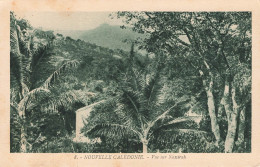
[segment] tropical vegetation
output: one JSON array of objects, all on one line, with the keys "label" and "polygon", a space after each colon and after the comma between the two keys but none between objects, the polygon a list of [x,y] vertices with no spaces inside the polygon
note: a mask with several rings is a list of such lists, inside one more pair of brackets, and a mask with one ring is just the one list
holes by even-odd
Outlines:
[{"label": "tropical vegetation", "polygon": [[[142,38],[131,39],[127,44],[121,41],[123,46],[129,45],[129,51],[102,47],[82,40],[65,37],[61,34],[32,27],[27,20],[19,18],[11,11],[10,19],[10,152],[91,152],[95,153],[106,152],[136,152],[140,153],[159,152],[227,152],[251,152],[251,63],[252,59],[251,46],[251,12],[122,12],[114,13],[114,19],[121,18],[127,26],[127,32],[131,27],[135,33],[139,33]],[[85,127],[81,131],[89,139],[100,139],[100,142],[74,142],[76,126],[76,111],[92,104],[96,104],[86,119]]]}]

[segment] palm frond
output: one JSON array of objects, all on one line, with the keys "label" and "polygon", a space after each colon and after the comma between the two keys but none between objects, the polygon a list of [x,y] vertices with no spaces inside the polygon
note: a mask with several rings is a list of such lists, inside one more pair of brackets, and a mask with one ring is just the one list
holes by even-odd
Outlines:
[{"label": "palm frond", "polygon": [[159,73],[157,72],[152,76],[151,75],[149,81],[148,81],[146,86],[145,86],[143,91],[144,95],[147,99],[148,100],[148,104],[146,105],[150,105],[151,102],[156,101],[156,97],[157,98],[161,88],[161,86],[159,82]]},{"label": "palm frond", "polygon": [[163,126],[172,125],[178,123],[190,121],[194,121],[198,119],[201,119],[203,117],[201,116],[186,116],[184,117],[180,117],[170,121],[164,124]]},{"label": "palm frond", "polygon": [[137,131],[129,127],[123,125],[117,124],[108,124],[104,123],[95,126],[88,131],[87,130],[86,135],[103,136],[114,138],[122,137],[127,136],[137,136],[139,137],[141,135],[140,132]]},{"label": "palm frond", "polygon": [[11,52],[17,55],[21,54],[20,53],[20,47],[18,33],[17,31],[19,30],[18,26],[14,20],[13,24],[11,24],[10,29],[10,40]]},{"label": "palm frond", "polygon": [[23,41],[20,37],[22,35],[19,35],[20,31],[18,30],[20,29],[15,20],[11,22],[10,33],[10,43],[11,51],[10,49],[11,61],[11,72],[12,70],[14,75],[15,73],[15,77],[20,85],[19,84],[20,90],[21,95],[22,93],[23,85],[25,84],[24,82],[25,78],[23,70],[23,60],[25,56],[21,53],[20,45],[24,42]]},{"label": "palm frond", "polygon": [[81,101],[77,95],[74,91],[70,90],[71,91],[68,91],[61,93],[58,95],[46,96],[46,98],[43,98],[42,101],[44,101],[44,104],[40,105],[41,111],[46,112],[58,112],[58,109],[61,107],[65,107],[67,109],[71,109],[72,104],[76,103],[74,102],[79,102]]},{"label": "palm frond", "polygon": [[167,109],[168,110],[163,111],[160,115],[156,116],[154,120],[150,122],[152,123],[149,124],[150,127],[153,127],[159,120],[164,119],[171,110],[179,105],[179,104],[184,102],[188,100],[187,98],[182,98],[184,99],[181,99],[172,106]]},{"label": "palm frond", "polygon": [[49,90],[42,87],[40,87],[35,89],[34,89],[26,94],[26,96],[19,102],[18,107],[19,110],[22,111],[26,108],[27,108],[28,101],[34,99],[34,100],[38,98],[39,98],[39,94],[46,93],[50,93],[50,91]]},{"label": "palm frond", "polygon": [[20,74],[21,70],[20,65],[20,61],[19,57],[18,57],[14,54],[11,51],[10,56],[10,73],[11,79],[10,77],[11,87],[14,82],[15,84],[14,83],[15,87],[19,87],[17,88],[21,87],[20,80],[20,76],[21,78]]},{"label": "palm frond", "polygon": [[42,44],[43,45],[37,45],[37,47],[33,50],[33,54],[32,58],[30,62],[32,63],[30,63],[32,70],[32,72],[36,71],[34,70],[41,61],[46,55],[46,53],[45,55],[46,51],[50,49],[50,45],[48,42],[46,45]]},{"label": "palm frond", "polygon": [[54,104],[57,108],[61,106],[66,107],[68,108],[70,105],[80,100],[78,98],[76,95],[73,91],[69,91],[64,93],[63,93],[58,96],[58,98],[54,99],[52,99],[52,104]]},{"label": "palm frond", "polygon": [[210,133],[205,131],[194,129],[181,129],[180,128],[176,129],[164,130],[167,132],[168,131],[169,132],[173,131],[171,132],[185,133],[191,133],[202,134],[206,134]]},{"label": "palm frond", "polygon": [[123,92],[118,101],[116,110],[115,111],[121,119],[124,122],[130,125],[131,123],[133,126],[137,126],[142,127],[144,123],[145,119],[144,115],[140,112],[140,96],[141,96],[137,91],[129,90],[123,90]]},{"label": "palm frond", "polygon": [[121,103],[117,103],[114,112],[114,114],[115,112],[118,118],[118,122],[120,122],[123,124],[121,125],[130,126],[139,126],[141,125],[140,121],[139,116],[134,109],[130,108],[129,108],[125,105]]},{"label": "palm frond", "polygon": [[50,90],[43,87],[38,87],[40,88],[36,88],[30,91],[27,95],[28,96],[30,96],[32,98],[36,98],[36,96],[40,93],[44,92],[45,93],[50,93]]},{"label": "palm frond", "polygon": [[68,69],[75,67],[79,64],[79,62],[75,60],[71,61],[69,61],[65,63],[62,65],[49,76],[45,81],[43,85],[44,88],[49,88],[50,85],[55,82],[55,80],[59,77],[62,72]]}]

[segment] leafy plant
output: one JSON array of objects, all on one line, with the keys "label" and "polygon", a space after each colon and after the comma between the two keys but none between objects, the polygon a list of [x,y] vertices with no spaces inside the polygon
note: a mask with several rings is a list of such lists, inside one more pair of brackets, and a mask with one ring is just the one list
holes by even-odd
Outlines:
[{"label": "leafy plant", "polygon": [[60,66],[56,69],[48,76],[43,80],[42,79],[37,68],[44,63],[46,63],[45,65],[50,65],[48,61],[46,62],[46,58],[51,54],[53,35],[51,38],[49,33],[47,37],[42,39],[38,36],[44,36],[44,32],[35,31],[30,27],[28,22],[24,20],[20,20],[16,18],[13,12],[11,12],[10,31],[10,40],[11,48],[10,52],[11,60],[11,107],[13,111],[15,111],[18,117],[21,130],[20,135],[20,152],[27,152],[28,145],[30,145],[27,140],[27,115],[42,103],[38,103],[45,97],[51,93],[50,89],[49,89],[61,74],[68,69],[75,68],[79,62],[73,61],[62,62]]},{"label": "leafy plant", "polygon": [[[123,81],[118,88],[120,90],[116,97],[112,99],[108,99],[106,104],[101,103],[93,112],[89,119],[90,124],[85,126],[92,128],[85,128],[89,130],[85,133],[93,137],[101,137],[112,138],[118,141],[122,138],[130,138],[143,144],[143,152],[147,153],[150,140],[157,137],[156,132],[168,127],[174,127],[175,124],[190,121],[198,117],[192,117],[183,115],[185,112],[180,113],[180,108],[187,111],[191,106],[187,106],[187,101],[190,101],[190,98],[184,95],[180,97],[176,97],[172,99],[167,96],[168,91],[164,85],[165,84],[163,74],[163,63],[155,61],[145,68],[141,68],[130,56],[130,62],[125,75],[123,73]],[[193,130],[193,132],[200,134],[206,133],[198,130]],[[177,133],[183,130],[175,129]],[[188,128],[182,131],[190,131]],[[108,105],[112,105],[112,107],[108,107]]]}]

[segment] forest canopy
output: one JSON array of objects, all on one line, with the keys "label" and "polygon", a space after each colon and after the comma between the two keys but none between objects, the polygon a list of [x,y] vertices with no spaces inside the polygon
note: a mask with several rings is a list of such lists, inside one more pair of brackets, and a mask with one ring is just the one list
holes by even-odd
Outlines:
[{"label": "forest canopy", "polygon": [[[139,33],[142,38],[120,41],[125,46],[128,41],[129,51],[107,48],[57,33],[32,27],[29,21],[20,18],[11,11],[10,16],[10,119],[10,152],[83,152],[87,153],[130,152],[142,153],[159,152],[191,152],[195,153],[220,152],[251,152],[251,65],[252,57],[251,12],[118,12],[113,14],[114,19],[120,18],[124,21],[124,25],[131,27],[134,32]],[[76,141],[77,135],[77,115],[79,111],[89,115],[84,118],[84,127],[79,131],[87,141]]]}]

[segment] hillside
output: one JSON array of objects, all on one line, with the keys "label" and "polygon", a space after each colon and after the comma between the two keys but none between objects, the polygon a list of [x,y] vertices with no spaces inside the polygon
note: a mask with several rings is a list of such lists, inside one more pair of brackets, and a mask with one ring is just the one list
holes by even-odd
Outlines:
[{"label": "hillside", "polygon": [[85,41],[91,43],[104,47],[112,49],[121,49],[125,51],[129,51],[130,49],[130,44],[123,41],[127,40],[131,41],[143,36],[143,35],[137,33],[132,31],[130,28],[122,29],[118,26],[114,26],[107,24],[103,24],[98,27],[94,29],[85,31],[81,30],[71,30],[73,31],[59,30],[55,31],[56,33],[60,33],[64,35],[65,36],[69,36],[74,39],[80,39]]},{"label": "hillside", "polygon": [[[240,13],[226,12],[222,13],[210,12],[191,13],[187,12],[119,12],[119,17],[125,17],[137,32],[146,32],[145,39],[137,44],[130,42],[126,44],[121,41],[134,39],[141,35],[134,33],[128,28],[124,29],[106,24],[98,23],[99,27],[88,31],[72,31],[65,33],[59,33],[52,30],[45,31],[41,28],[33,28],[28,20],[17,18],[14,12],[10,12],[10,96],[5,100],[10,102],[10,153],[143,153],[250,153],[252,149],[251,145],[252,133],[252,47],[251,12]],[[138,45],[147,50],[148,54],[139,54]],[[60,26],[61,29],[70,29],[66,26]],[[70,25],[76,25],[69,19]],[[95,16],[91,21],[96,21]],[[91,25],[90,21],[85,23]]]}]

